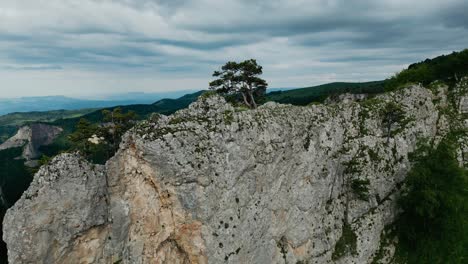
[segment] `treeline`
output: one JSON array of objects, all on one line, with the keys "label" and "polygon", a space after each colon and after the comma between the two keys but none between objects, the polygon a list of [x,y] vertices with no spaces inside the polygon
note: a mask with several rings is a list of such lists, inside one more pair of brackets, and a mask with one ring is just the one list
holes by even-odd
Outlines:
[{"label": "treeline", "polygon": [[360,94],[364,93],[371,94],[383,93],[385,91],[384,86],[384,81],[372,81],[374,82],[354,83],[336,82],[317,86],[291,90],[271,92],[266,95],[266,101],[274,101],[280,103],[298,105],[306,105],[315,102],[322,102],[328,97],[345,93]]},{"label": "treeline", "polygon": [[435,81],[442,81],[450,85],[452,85],[461,77],[468,74],[468,48],[460,52],[453,52],[452,54],[439,56],[433,59],[427,59],[424,61],[418,63],[412,64],[406,69],[385,81],[385,87],[388,92],[409,83],[420,83],[424,85],[428,85]]},{"label": "treeline", "polygon": [[[79,118],[60,119],[50,123],[64,129],[63,133],[51,144],[47,146],[43,146],[39,149],[44,155],[44,161],[53,156],[65,151],[71,151],[78,150],[91,161],[95,163],[102,164],[114,154],[119,145],[121,136],[127,130],[138,120],[147,118],[153,113],[159,113],[167,115],[171,114],[178,110],[186,107],[198,98],[202,91],[185,95],[177,99],[163,99],[148,105],[131,105],[104,109],[87,114]],[[98,137],[99,144],[91,143],[88,139],[93,138],[93,134],[97,136],[93,140],[95,143]],[[103,136],[104,140],[99,139]]]},{"label": "treeline", "polygon": [[54,156],[62,152],[79,151],[81,155],[90,161],[97,164],[104,164],[117,150],[124,133],[133,126],[138,119],[138,115],[133,111],[124,112],[120,106],[111,110],[102,110],[102,117],[100,121],[91,121],[86,118],[80,118],[72,130],[63,134],[50,145],[41,147],[40,151],[45,154],[41,157],[40,163],[47,163],[51,156]]}]

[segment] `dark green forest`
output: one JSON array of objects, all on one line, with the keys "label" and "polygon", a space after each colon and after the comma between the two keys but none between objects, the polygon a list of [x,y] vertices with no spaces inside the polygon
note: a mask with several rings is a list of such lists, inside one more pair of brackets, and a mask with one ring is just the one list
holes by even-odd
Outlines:
[{"label": "dark green forest", "polygon": [[[2,194],[0,213],[0,220],[2,221],[7,208],[13,205],[21,196],[24,191],[28,188],[33,176],[33,171],[24,166],[24,160],[15,158],[20,156],[22,152],[22,148],[14,148],[0,151],[0,187]],[[0,243],[0,263],[8,263],[1,256],[6,256],[6,246],[2,239]],[[2,231],[0,231],[0,235],[4,235]]]}]

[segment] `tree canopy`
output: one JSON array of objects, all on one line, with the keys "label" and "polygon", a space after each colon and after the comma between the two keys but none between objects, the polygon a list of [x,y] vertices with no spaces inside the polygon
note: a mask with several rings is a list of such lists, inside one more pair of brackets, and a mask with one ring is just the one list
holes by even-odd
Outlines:
[{"label": "tree canopy", "polygon": [[112,110],[113,111],[107,110],[103,110],[102,113],[104,117],[103,120],[108,123],[105,125],[103,127],[102,133],[106,140],[112,147],[112,152],[117,151],[121,138],[126,131],[132,127],[137,117],[136,113],[133,111],[129,111],[125,113],[121,110],[123,109],[119,107]]},{"label": "tree canopy", "polygon": [[406,179],[406,187],[399,201],[401,207],[403,211],[397,223],[399,238],[399,255],[407,259],[407,263],[465,263],[468,258],[468,221],[467,217],[468,209],[468,186],[466,170],[460,167],[457,160],[454,139],[444,139],[435,150],[427,145],[420,148],[414,156],[415,164]]},{"label": "tree canopy", "polygon": [[386,90],[393,90],[408,83],[420,83],[424,85],[427,85],[437,80],[452,84],[458,81],[460,77],[468,74],[468,49],[458,52],[454,52],[448,55],[444,55],[431,59],[427,59],[421,62],[412,64],[406,69],[400,72],[394,76],[386,80]]},{"label": "tree canopy", "polygon": [[69,135],[69,139],[72,144],[71,150],[79,150],[83,156],[96,163],[103,163],[117,151],[119,144],[124,133],[133,126],[137,117],[136,113],[132,111],[125,112],[119,107],[112,110],[103,110],[102,113],[104,123],[99,124],[94,124],[82,117],[78,123],[77,123],[75,131]]},{"label": "tree canopy", "polygon": [[230,94],[241,95],[244,104],[251,108],[256,108],[258,99],[259,98],[265,95],[266,89],[268,85],[266,81],[259,77],[263,72],[262,66],[258,65],[256,59],[251,59],[239,63],[231,61],[222,66],[220,71],[215,71],[212,77],[218,77],[209,84],[211,90],[215,90],[220,93],[225,94]]}]

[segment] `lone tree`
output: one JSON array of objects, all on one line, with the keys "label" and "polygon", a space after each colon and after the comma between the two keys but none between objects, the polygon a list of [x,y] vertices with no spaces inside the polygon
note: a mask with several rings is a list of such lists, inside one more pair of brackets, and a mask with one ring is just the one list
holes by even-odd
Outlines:
[{"label": "lone tree", "polygon": [[391,131],[394,125],[401,121],[405,118],[405,114],[400,105],[397,104],[393,102],[389,102],[389,103],[385,105],[384,109],[382,110],[383,120],[383,124],[386,128],[387,136],[387,143],[389,142],[391,135]]},{"label": "lone tree", "polygon": [[262,66],[258,65],[256,59],[251,59],[239,63],[235,62],[227,62],[221,69],[221,71],[215,71],[212,76],[219,78],[209,83],[211,89],[223,94],[235,95],[239,94],[242,96],[244,104],[251,108],[256,108],[257,106],[256,99],[264,95],[268,84],[265,80],[259,77],[262,73]]},{"label": "lone tree", "polygon": [[103,121],[108,123],[103,126],[103,132],[104,136],[109,143],[112,147],[112,153],[116,152],[120,143],[122,137],[125,132],[132,127],[135,122],[137,118],[137,114],[133,111],[129,111],[125,114],[120,107],[116,107],[112,111],[108,110],[103,110],[102,113],[103,117]]},{"label": "lone tree", "polygon": [[89,157],[92,153],[92,144],[89,140],[93,135],[98,133],[98,129],[99,129],[97,125],[93,124],[85,118],[81,118],[76,126],[76,130],[69,135],[69,139],[73,144],[73,149],[79,150],[85,157]]}]

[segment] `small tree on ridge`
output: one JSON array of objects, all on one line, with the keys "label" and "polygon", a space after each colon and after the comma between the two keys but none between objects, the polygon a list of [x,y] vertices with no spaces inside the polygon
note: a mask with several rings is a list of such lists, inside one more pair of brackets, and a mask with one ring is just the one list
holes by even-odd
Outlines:
[{"label": "small tree on ridge", "polygon": [[209,83],[211,89],[223,94],[241,94],[244,104],[250,108],[256,108],[257,106],[256,98],[260,97],[264,95],[268,84],[265,80],[259,77],[263,73],[262,66],[258,65],[255,59],[251,59],[239,63],[231,61],[222,66],[221,71],[215,71],[212,76],[219,78]]}]

